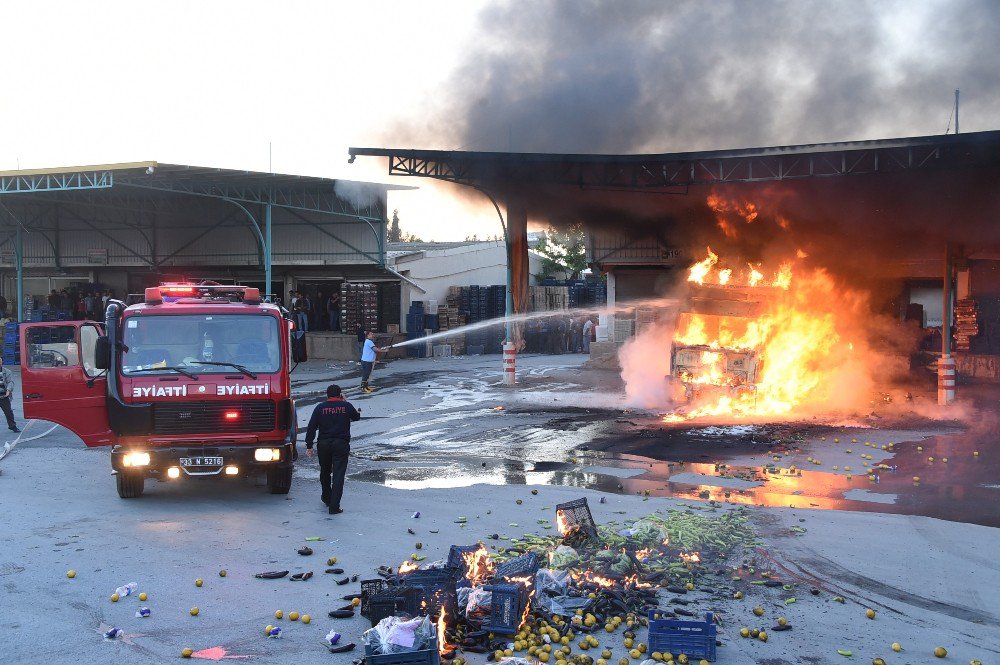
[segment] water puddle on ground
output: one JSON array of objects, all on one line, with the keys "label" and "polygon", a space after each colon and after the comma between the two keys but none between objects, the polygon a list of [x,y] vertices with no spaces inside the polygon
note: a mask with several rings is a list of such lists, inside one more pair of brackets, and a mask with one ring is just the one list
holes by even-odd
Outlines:
[{"label": "water puddle on ground", "polygon": [[[542,426],[487,430],[469,438],[436,432],[419,447],[383,447],[378,454],[361,454],[351,478],[406,490],[465,487],[477,484],[552,485],[587,488],[612,493],[704,500],[766,506],[913,514],[1000,527],[1000,491],[995,484],[999,469],[985,435],[968,432],[934,432],[819,428],[812,426],[777,430],[768,427],[654,429],[636,421],[617,421],[627,426],[613,433],[599,434],[596,423],[581,424],[573,431]],[[867,470],[880,464],[891,466],[869,475]],[[785,436],[784,443],[775,444],[777,436]]]}]

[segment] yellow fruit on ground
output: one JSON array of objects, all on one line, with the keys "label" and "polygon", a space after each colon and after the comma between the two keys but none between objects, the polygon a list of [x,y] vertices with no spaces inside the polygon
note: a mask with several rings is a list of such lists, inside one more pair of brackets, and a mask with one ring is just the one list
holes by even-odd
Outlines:
[{"label": "yellow fruit on ground", "polygon": [[912,480],[913,480],[914,483],[918,483],[920,480],[919,476],[914,476]]},{"label": "yellow fruit on ground", "polygon": [[222,577],[226,577],[227,575],[227,571],[224,569],[223,569],[219,571],[219,576]]},{"label": "yellow fruit on ground", "polygon": [[198,607],[191,607],[190,612],[191,616],[196,616],[198,615],[200,611]]},{"label": "yellow fruit on ground", "polygon": [[624,640],[624,644],[625,648],[630,649],[633,647],[634,641],[632,638],[627,638]]},{"label": "yellow fruit on ground", "polygon": [[970,665],[982,665],[982,663],[980,660],[976,659],[972,659],[971,661],[970,659]]},{"label": "yellow fruit on ground", "polygon": [[866,610],[865,614],[868,619],[873,619],[877,616],[875,610],[869,608],[869,609]]},{"label": "yellow fruit on ground", "polygon": [[689,660],[687,655],[682,653],[678,657],[678,662],[682,664],[687,664]]},{"label": "yellow fruit on ground", "polygon": [[203,585],[203,580],[200,578],[199,578],[195,580],[195,586],[198,587],[202,587]]},{"label": "yellow fruit on ground", "polygon": [[68,570],[66,576],[71,579],[75,578],[76,574],[76,570]]},{"label": "yellow fruit on ground", "polygon": [[361,601],[360,602],[360,598],[354,597],[351,601],[352,606],[356,607],[360,605]]},{"label": "yellow fruit on ground", "polygon": [[550,654],[546,652],[542,652],[537,655],[538,660],[541,662],[548,662],[550,658]]},{"label": "yellow fruit on ground", "polygon": [[503,652],[505,657],[512,657],[514,652],[510,649],[505,649]]},{"label": "yellow fruit on ground", "polygon": [[900,643],[897,642],[893,642],[891,646],[892,651],[897,652],[897,653],[902,651],[902,648]]},{"label": "yellow fruit on ground", "polygon": [[571,639],[567,636],[562,636],[560,639],[560,643],[563,645],[568,645]]},{"label": "yellow fruit on ground", "polygon": [[282,610],[276,610],[274,614],[275,618],[279,620],[283,618],[284,614]]},{"label": "yellow fruit on ground", "polygon": [[268,624],[264,629],[264,633],[265,635],[269,635],[274,626],[270,624]]},{"label": "yellow fruit on ground", "polygon": [[601,658],[608,659],[612,657],[612,653],[610,649],[604,649],[601,654]]},{"label": "yellow fruit on ground", "polygon": [[782,616],[778,618],[777,623],[781,626],[786,626],[788,622],[787,618]]},{"label": "yellow fruit on ground", "polygon": [[331,566],[337,563],[337,557],[329,557],[327,561],[327,566]]},{"label": "yellow fruit on ground", "polygon": [[872,664],[875,665],[886,665],[886,664],[885,660],[879,657],[877,657],[873,659]]},{"label": "yellow fruit on ground", "polygon": [[[307,614],[303,614],[301,617],[301,622],[305,624],[309,624],[311,620],[311,616]],[[506,654],[509,655],[513,655],[511,654]]]},{"label": "yellow fruit on ground", "polygon": [[638,659],[642,656],[641,652],[637,649],[632,649],[629,653],[632,659]]},{"label": "yellow fruit on ground", "polygon": [[640,653],[644,654],[647,652],[648,648],[646,644],[642,643],[640,643],[637,647],[637,648],[640,652]]},{"label": "yellow fruit on ground", "polygon": [[663,659],[663,654],[660,652],[653,652],[650,657],[656,661],[662,661]]},{"label": "yellow fruit on ground", "polygon": [[297,621],[299,618],[299,613],[295,611],[291,611],[288,616],[289,620],[293,621]]},{"label": "yellow fruit on ground", "polygon": [[497,650],[494,652],[494,656],[496,661],[500,661],[504,656],[503,655],[503,651],[501,650]]},{"label": "yellow fruit on ground", "polygon": [[943,647],[938,646],[934,650],[934,655],[939,658],[943,658],[947,656],[947,650]]},{"label": "yellow fruit on ground", "polygon": [[607,623],[609,624],[605,624],[605,632],[610,633],[614,632],[615,626],[611,623]]},{"label": "yellow fruit on ground", "polygon": [[689,591],[691,591],[695,589],[695,585],[693,583],[689,582],[685,585],[685,588]]},{"label": "yellow fruit on ground", "polygon": [[760,617],[764,614],[764,610],[762,607],[758,606],[753,608],[753,612],[756,616]]},{"label": "yellow fruit on ground", "polygon": [[111,602],[117,602],[121,599],[118,593],[113,593],[110,598]]},{"label": "yellow fruit on ground", "polygon": [[737,591],[734,595],[735,599],[739,600],[744,598],[744,593],[741,591]]},{"label": "yellow fruit on ground", "polygon": [[740,632],[741,637],[745,638],[749,637],[750,633],[750,629],[746,627],[742,627],[739,632]]},{"label": "yellow fruit on ground", "polygon": [[146,601],[148,597],[147,593],[145,592],[140,592],[137,598],[141,601]]},{"label": "yellow fruit on ground", "polygon": [[948,461],[948,458],[944,457],[946,458],[942,458],[942,462],[945,463],[949,462]]},{"label": "yellow fruit on ground", "polygon": [[768,634],[764,631],[760,631],[758,635],[758,639],[763,642],[767,642],[768,638]]},{"label": "yellow fruit on ground", "polygon": [[603,658],[601,658],[596,661],[596,665],[607,665],[607,660]]},{"label": "yellow fruit on ground", "polygon": [[705,659],[701,659],[699,662],[699,665],[710,665],[710,663],[709,661]]},{"label": "yellow fruit on ground", "polygon": [[630,664],[628,659],[623,657],[619,659],[618,664],[619,665],[630,665]]},{"label": "yellow fruit on ground", "polygon": [[193,654],[193,650],[190,648],[184,648],[181,652],[181,656],[184,658],[191,658]]}]

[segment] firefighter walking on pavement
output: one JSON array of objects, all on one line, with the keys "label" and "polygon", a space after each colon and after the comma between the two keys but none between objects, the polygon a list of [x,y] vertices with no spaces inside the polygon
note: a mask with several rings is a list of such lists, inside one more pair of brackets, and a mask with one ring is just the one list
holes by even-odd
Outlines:
[{"label": "firefighter walking on pavement", "polygon": [[327,400],[316,406],[309,421],[306,434],[306,445],[308,457],[312,458],[315,439],[320,467],[321,499],[328,507],[328,514],[338,514],[343,512],[341,504],[350,449],[351,423],[361,419],[360,411],[344,399],[340,386],[333,384],[327,387]]}]

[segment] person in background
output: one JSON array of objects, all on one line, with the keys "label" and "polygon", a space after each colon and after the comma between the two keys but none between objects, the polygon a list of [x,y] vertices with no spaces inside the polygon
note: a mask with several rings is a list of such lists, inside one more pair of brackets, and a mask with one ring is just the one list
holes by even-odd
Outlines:
[{"label": "person in background", "polygon": [[582,345],[583,353],[588,354],[590,353],[590,344],[591,344],[594,327],[594,322],[589,316],[583,324],[582,335]]},{"label": "person in background", "polygon": [[8,302],[4,296],[0,295],[0,318],[7,318]]},{"label": "person in background", "polygon": [[330,296],[326,304],[326,308],[329,322],[329,329],[332,331],[340,331],[340,319],[341,313],[340,296],[339,292],[335,290]]},{"label": "person in background", "polygon": [[367,333],[360,322],[356,324],[357,348],[357,353],[360,355],[362,352],[365,341],[367,338]]},{"label": "person in background", "polygon": [[321,490],[321,499],[328,507],[328,514],[338,514],[343,512],[341,503],[350,450],[351,422],[361,420],[360,411],[343,398],[340,386],[332,383],[327,389],[327,400],[316,406],[308,424],[305,441],[308,457],[313,457],[313,443],[315,438],[319,457]]},{"label": "person in background", "polygon": [[582,320],[578,318],[571,319],[570,338],[570,353],[580,353],[582,349]]},{"label": "person in background", "polygon": [[302,332],[309,332],[309,326],[307,308],[307,301],[303,296],[301,292],[295,292],[294,304],[293,306],[295,313],[295,320],[298,330]]},{"label": "person in background", "polygon": [[315,330],[327,330],[329,321],[328,316],[326,316],[326,299],[322,291],[317,289],[315,298],[312,301],[312,309],[311,313],[313,324]]},{"label": "person in background", "polygon": [[11,431],[16,433],[20,431],[16,424],[11,404],[11,400],[15,385],[13,376],[10,370],[3,366],[3,359],[0,355],[0,408],[6,417],[8,427]]},{"label": "person in background", "polygon": [[369,379],[371,374],[377,357],[377,353],[387,351],[388,347],[376,347],[374,343],[375,336],[375,332],[369,332],[363,345],[361,354],[362,376],[361,390],[365,393],[370,393],[374,391],[369,384]]}]

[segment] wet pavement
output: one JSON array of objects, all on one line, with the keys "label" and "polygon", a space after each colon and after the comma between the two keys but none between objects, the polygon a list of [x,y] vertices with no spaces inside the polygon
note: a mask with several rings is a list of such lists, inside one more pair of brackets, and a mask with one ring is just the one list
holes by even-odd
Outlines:
[{"label": "wet pavement", "polygon": [[[912,514],[1000,527],[1000,465],[996,448],[997,429],[991,418],[973,418],[971,426],[901,413],[876,421],[839,426],[811,422],[721,426],[706,423],[666,425],[654,414],[630,411],[612,387],[606,392],[593,371],[582,381],[572,367],[553,365],[529,374],[516,393],[500,388],[493,367],[469,373],[434,369],[383,377],[379,382],[382,392],[414,393],[430,404],[414,412],[387,414],[377,433],[355,437],[351,478],[402,489],[461,487],[479,484],[553,485],[594,488],[601,491],[772,506]],[[992,389],[985,389],[976,405],[982,417],[992,402]],[[880,463],[892,468],[867,474]]]}]

